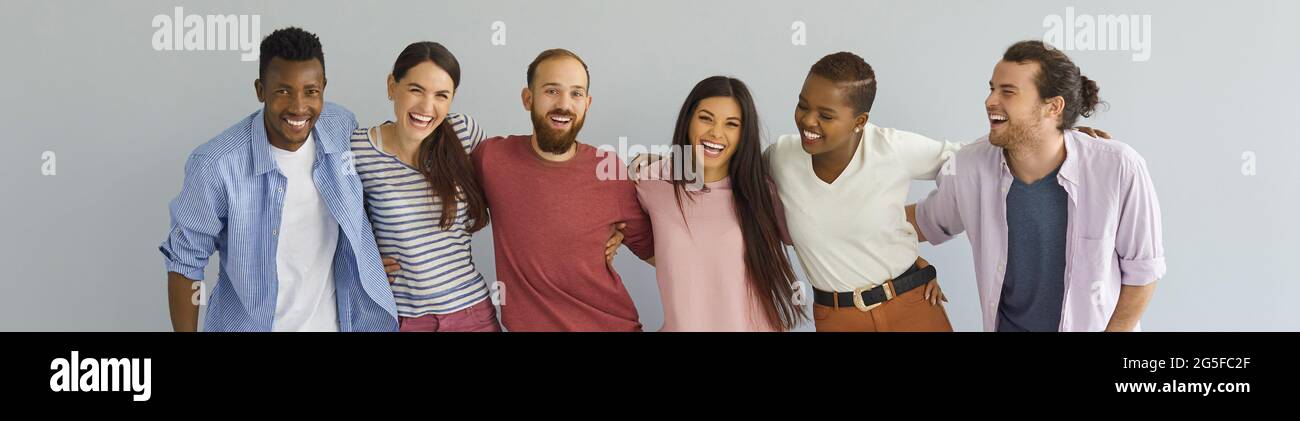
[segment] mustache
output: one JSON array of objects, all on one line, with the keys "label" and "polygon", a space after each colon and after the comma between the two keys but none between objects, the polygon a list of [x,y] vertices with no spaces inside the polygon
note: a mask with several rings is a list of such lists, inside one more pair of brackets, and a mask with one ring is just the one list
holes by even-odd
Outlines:
[{"label": "mustache", "polygon": [[576,114],[570,111],[566,110],[556,109],[545,114],[548,116],[557,116],[572,117],[576,117]]}]

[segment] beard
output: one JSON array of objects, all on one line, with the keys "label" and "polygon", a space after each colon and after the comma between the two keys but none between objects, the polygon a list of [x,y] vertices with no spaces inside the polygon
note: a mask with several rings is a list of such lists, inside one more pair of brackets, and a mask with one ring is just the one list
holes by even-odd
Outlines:
[{"label": "beard", "polygon": [[989,137],[989,142],[994,145],[1006,149],[1020,149],[1026,145],[1032,144],[1036,133],[1040,131],[1042,125],[1041,121],[1034,120],[1027,122],[1020,118],[1010,118],[1010,116],[1001,131],[997,133],[991,131]]},{"label": "beard", "polygon": [[[576,142],[576,138],[583,125],[585,118],[579,118],[572,113],[566,111],[554,110],[547,113],[540,113],[535,110],[531,113],[531,117],[539,149],[545,152],[555,154],[562,154],[568,151]],[[564,116],[572,118],[571,127],[566,130],[557,130],[550,127],[549,115]]]}]

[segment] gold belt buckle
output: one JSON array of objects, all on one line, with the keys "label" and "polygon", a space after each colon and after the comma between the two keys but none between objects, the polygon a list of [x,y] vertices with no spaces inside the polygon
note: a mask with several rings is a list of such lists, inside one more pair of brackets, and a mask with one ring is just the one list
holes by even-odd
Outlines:
[{"label": "gold belt buckle", "polygon": [[[853,298],[855,307],[864,312],[868,312],[885,303],[891,300],[896,296],[894,288],[892,284],[892,279],[882,284],[866,288],[858,288],[853,291]],[[878,287],[884,287],[886,297],[884,301],[867,306],[862,297],[862,293],[870,291]]]}]

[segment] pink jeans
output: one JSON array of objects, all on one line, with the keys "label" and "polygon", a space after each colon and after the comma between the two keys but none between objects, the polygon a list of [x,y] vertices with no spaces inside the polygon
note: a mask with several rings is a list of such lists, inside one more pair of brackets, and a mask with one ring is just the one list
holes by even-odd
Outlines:
[{"label": "pink jeans", "polygon": [[496,310],[490,299],[484,299],[478,303],[458,311],[446,314],[428,314],[413,318],[399,317],[399,331],[404,332],[502,332],[496,316]]}]

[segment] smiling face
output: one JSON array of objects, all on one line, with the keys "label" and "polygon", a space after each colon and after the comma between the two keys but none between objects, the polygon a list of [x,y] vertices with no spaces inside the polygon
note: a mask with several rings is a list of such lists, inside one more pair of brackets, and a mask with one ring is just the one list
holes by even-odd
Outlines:
[{"label": "smiling face", "polygon": [[990,93],[984,102],[990,125],[989,140],[991,144],[1001,147],[1015,147],[1029,143],[1046,130],[1055,127],[1055,115],[1051,106],[1040,99],[1035,80],[1040,65],[1036,62],[1022,63],[1001,60],[995,67],[990,84]]},{"label": "smiling face", "polygon": [[731,158],[739,146],[743,126],[742,113],[739,103],[732,97],[712,97],[701,100],[695,108],[688,131],[688,135],[694,150],[699,151],[703,161],[702,167],[707,171],[716,171],[720,174],[727,174]]},{"label": "smiling face", "polygon": [[558,57],[545,60],[537,65],[533,83],[523,91],[523,101],[526,109],[530,112],[539,149],[549,153],[561,154],[566,152],[573,146],[585,120],[585,114],[589,108],[591,100],[587,90],[588,83],[586,71],[579,61],[570,57]]},{"label": "smiling face", "polygon": [[852,143],[852,139],[859,135],[853,129],[863,127],[867,121],[867,113],[856,113],[843,89],[834,81],[815,74],[809,74],[800,93],[795,113],[795,122],[801,136],[803,149],[812,156],[839,149]]},{"label": "smiling face", "polygon": [[295,151],[304,144],[324,104],[323,93],[326,83],[323,64],[317,59],[294,61],[275,57],[270,62],[262,78],[254,83],[259,102],[264,103],[264,117],[269,143],[281,149]]},{"label": "smiling face", "polygon": [[426,138],[443,122],[449,110],[455,92],[455,82],[447,72],[430,61],[425,61],[408,69],[399,81],[390,75],[388,81],[389,96],[393,99],[396,128],[399,138],[418,141]]}]

